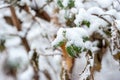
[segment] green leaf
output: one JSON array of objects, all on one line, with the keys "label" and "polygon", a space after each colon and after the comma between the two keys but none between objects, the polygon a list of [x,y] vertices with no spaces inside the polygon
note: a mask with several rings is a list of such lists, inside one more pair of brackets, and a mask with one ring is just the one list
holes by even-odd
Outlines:
[{"label": "green leaf", "polygon": [[68,7],[69,8],[75,7],[74,6],[74,0],[69,0]]},{"label": "green leaf", "polygon": [[90,25],[90,22],[85,20],[83,20],[81,25],[86,25],[89,29]]},{"label": "green leaf", "polygon": [[62,5],[62,0],[58,0],[57,3],[59,7],[64,8],[63,3]]},{"label": "green leaf", "polygon": [[83,48],[79,47],[78,47],[74,45],[72,45],[74,50],[77,52],[75,53],[81,53],[81,49]]},{"label": "green leaf", "polygon": [[71,57],[75,57],[75,53],[76,54],[72,46],[67,46],[66,49],[68,53]]},{"label": "green leaf", "polygon": [[71,57],[78,57],[79,55],[80,52],[81,54],[81,49],[83,48],[79,47],[78,47],[73,44],[71,45],[66,47],[66,49],[68,53]]},{"label": "green leaf", "polygon": [[56,45],[53,46],[56,48],[63,45],[65,42],[65,40],[64,40],[60,42]]},{"label": "green leaf", "polygon": [[89,40],[89,37],[83,37],[83,42],[85,42]]}]

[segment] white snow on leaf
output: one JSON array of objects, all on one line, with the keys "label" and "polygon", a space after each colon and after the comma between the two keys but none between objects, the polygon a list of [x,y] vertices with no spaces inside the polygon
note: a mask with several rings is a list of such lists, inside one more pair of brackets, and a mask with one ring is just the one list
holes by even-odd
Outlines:
[{"label": "white snow on leaf", "polygon": [[60,28],[58,32],[57,31],[57,36],[55,40],[52,42],[52,46],[56,45],[57,44],[65,39],[63,35],[63,31],[67,31],[63,28]]},{"label": "white snow on leaf", "polygon": [[75,24],[78,25],[84,20],[85,20],[89,21],[90,19],[90,14],[88,14],[86,10],[84,8],[80,8],[78,14],[75,16],[76,18],[74,21]]}]

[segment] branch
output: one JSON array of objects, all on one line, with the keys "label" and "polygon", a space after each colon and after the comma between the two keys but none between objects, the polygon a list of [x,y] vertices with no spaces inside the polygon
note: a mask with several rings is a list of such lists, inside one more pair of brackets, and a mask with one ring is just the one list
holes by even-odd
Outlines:
[{"label": "branch", "polygon": [[33,67],[34,73],[33,80],[39,80],[39,57],[38,53],[34,50],[33,56],[32,57],[30,61],[30,62]]},{"label": "branch", "polygon": [[89,63],[88,59],[89,61],[89,56],[87,54],[87,62],[83,70],[79,75],[81,76],[85,71]]},{"label": "branch", "polygon": [[12,20],[15,27],[16,25],[17,30],[20,31],[21,31],[21,26],[19,21],[16,15],[14,7],[10,6],[11,16],[12,14]]},{"label": "branch", "polygon": [[[10,6],[11,16],[12,14],[12,20],[15,27],[16,27],[18,31],[21,31],[21,25],[19,21],[15,12],[15,11],[14,7]],[[28,53],[30,51],[30,47],[28,43],[26,38],[25,37],[21,37],[22,42],[24,46]]]},{"label": "branch", "polygon": [[40,8],[40,10],[43,10],[44,7],[50,4],[53,0],[51,0],[49,1]]},{"label": "branch", "polygon": [[96,14],[91,14],[98,17],[99,18],[100,18],[106,22],[110,25],[112,25],[111,22],[110,22],[106,19],[100,15]]}]

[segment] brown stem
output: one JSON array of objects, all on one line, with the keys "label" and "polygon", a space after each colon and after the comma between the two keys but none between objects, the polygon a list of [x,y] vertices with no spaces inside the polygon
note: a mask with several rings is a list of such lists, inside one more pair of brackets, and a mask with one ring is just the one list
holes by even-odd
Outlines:
[{"label": "brown stem", "polygon": [[[10,6],[11,16],[12,14],[12,19],[14,26],[18,29],[16,30],[21,31],[21,25],[19,21],[15,12],[15,10],[13,6]],[[27,52],[31,51],[30,50],[30,47],[28,43],[26,38],[25,37],[21,37],[22,43],[24,46]]]},{"label": "brown stem", "polygon": [[27,52],[31,51],[30,50],[30,48],[26,38],[25,37],[21,38],[22,40],[22,42],[24,46],[25,47]]},{"label": "brown stem", "polygon": [[17,30],[20,31],[21,31],[21,26],[19,21],[16,15],[14,7],[10,6],[11,16],[12,14],[12,20],[15,27],[16,25]]},{"label": "brown stem", "polygon": [[34,72],[33,80],[39,80],[39,63],[38,65],[39,61],[39,56],[37,52],[36,51],[35,49],[32,57],[30,61],[32,66],[33,66]]},{"label": "brown stem", "polygon": [[[61,46],[63,53],[63,63],[64,61],[66,65],[61,66],[65,69],[64,73],[65,72],[64,74],[66,75],[62,75],[66,77],[66,79],[64,80],[71,80],[72,68],[73,68],[74,60],[74,59],[69,56],[66,50],[65,45],[65,44]],[[65,66],[66,66],[66,67],[65,68]],[[67,69],[66,70],[66,68],[67,68]]]},{"label": "brown stem", "polygon": [[[31,63],[33,67],[34,71],[35,75],[34,73],[33,80],[39,80],[39,76],[38,73],[39,75],[38,70],[39,72],[38,65],[38,57],[36,51],[33,55],[32,60],[31,58]],[[16,25],[17,30],[20,31],[21,31],[21,25],[16,15],[14,7],[10,6],[10,10],[12,15],[12,20],[15,27]],[[28,53],[30,50],[30,48],[26,38],[25,37],[21,37],[22,42]],[[28,9],[27,8],[27,10],[28,10]]]}]

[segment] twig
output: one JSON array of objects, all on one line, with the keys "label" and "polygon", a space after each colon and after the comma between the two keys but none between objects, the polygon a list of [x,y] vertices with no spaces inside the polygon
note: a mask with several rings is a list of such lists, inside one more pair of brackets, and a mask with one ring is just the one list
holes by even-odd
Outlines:
[{"label": "twig", "polygon": [[114,38],[111,40],[114,44],[115,46],[113,47],[118,47],[116,48],[120,49],[120,45],[119,47],[120,42],[118,42],[119,40],[120,34],[119,36],[120,32],[117,27],[115,20],[113,23],[113,28],[112,32],[117,33],[111,36]]},{"label": "twig", "polygon": [[47,5],[49,5],[52,1],[52,0],[48,2],[41,7],[40,10],[44,10],[42,9]]},{"label": "twig", "polygon": [[110,22],[106,19],[100,15],[96,14],[91,14],[98,17],[102,19],[109,24],[112,25],[111,22]]},{"label": "twig", "polygon": [[39,8],[37,4],[36,0],[34,0],[35,5],[36,9],[40,9]]},{"label": "twig", "polygon": [[11,6],[9,5],[4,6],[0,7],[0,9],[7,8]]},{"label": "twig", "polygon": [[[21,31],[21,25],[19,21],[15,12],[15,11],[14,7],[10,6],[11,16],[12,14],[12,19],[14,26],[18,29],[16,30]],[[22,42],[27,52],[31,51],[30,50],[30,47],[28,43],[26,38],[25,37],[21,37]]]},{"label": "twig", "polygon": [[117,19],[112,15],[110,14],[103,14],[99,16],[110,16],[112,19],[113,20]]},{"label": "twig", "polygon": [[87,62],[83,70],[79,75],[81,76],[85,71],[89,63],[88,59],[89,61],[89,56],[87,54]]},{"label": "twig", "polygon": [[33,79],[35,80],[39,80],[39,56],[37,52],[36,51],[35,49],[32,57],[30,61],[32,66],[33,66],[34,74]]},{"label": "twig", "polygon": [[19,21],[17,17],[15,12],[14,7],[10,6],[11,16],[12,14],[12,20],[15,27],[16,25],[16,27],[18,31],[21,31],[21,26]]}]

